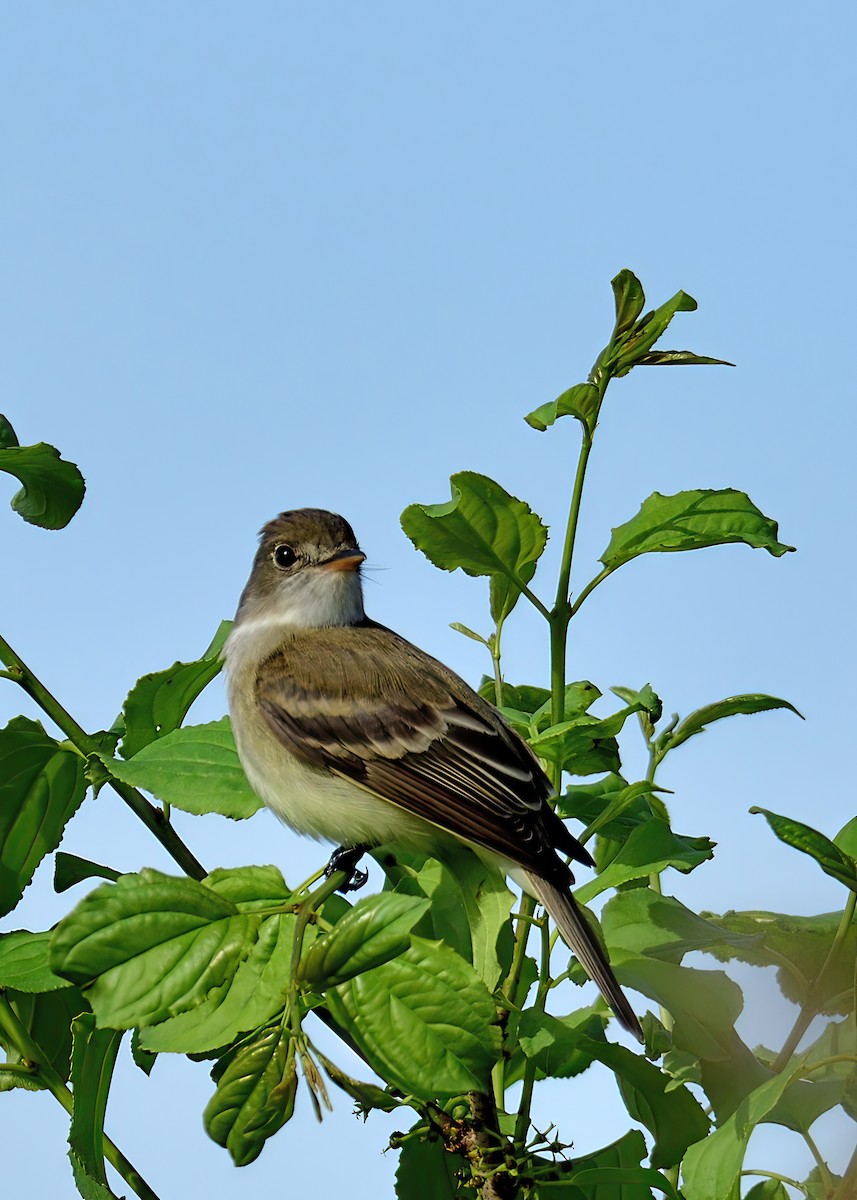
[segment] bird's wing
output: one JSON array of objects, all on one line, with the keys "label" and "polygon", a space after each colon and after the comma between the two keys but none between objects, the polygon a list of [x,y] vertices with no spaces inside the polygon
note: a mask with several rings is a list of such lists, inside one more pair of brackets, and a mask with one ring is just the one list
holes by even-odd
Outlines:
[{"label": "bird's wing", "polygon": [[553,875],[560,866],[556,850],[588,863],[592,860],[546,802],[553,790],[532,752],[491,707],[450,670],[386,628],[368,622],[362,626],[295,631],[260,668],[256,680],[257,700],[272,733],[287,749],[311,767],[333,771],[443,829],[493,851],[542,875]]}]

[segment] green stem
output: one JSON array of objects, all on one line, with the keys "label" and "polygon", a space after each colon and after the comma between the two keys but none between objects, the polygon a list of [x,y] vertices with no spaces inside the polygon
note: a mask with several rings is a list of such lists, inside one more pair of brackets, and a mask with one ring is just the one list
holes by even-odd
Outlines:
[{"label": "green stem", "polygon": [[574,602],[571,604],[570,615],[574,617],[586,599],[595,589],[598,586],[612,574],[616,567],[604,567],[602,571],[589,582],[581,591]]},{"label": "green stem", "polygon": [[[535,1080],[536,1066],[534,1060],[528,1059],[526,1065],[514,1137],[515,1144],[522,1152],[526,1144],[530,1120],[532,1097]],[[540,927],[541,939],[541,957],[538,990],[532,1010],[540,1014],[545,1011],[546,999],[551,987],[550,964],[551,938],[546,916],[543,916]]]},{"label": "green stem", "polygon": [[[0,636],[0,660],[10,669],[5,674],[18,684],[59,728],[85,758],[94,756],[102,763],[109,775],[109,766],[102,757],[102,748],[97,740],[85,731],[33,673],[4,639]],[[208,873],[176,833],[161,810],[150,804],[138,790],[111,776],[109,784],[157,839],[187,875],[199,881]]]},{"label": "green stem", "polygon": [[492,659],[494,682],[495,705],[501,708],[503,704],[503,683],[501,669],[501,637],[503,625],[503,617],[495,623],[495,629],[493,637],[489,640],[489,647]]},{"label": "green stem", "polygon": [[818,1168],[820,1179],[826,1196],[831,1196],[833,1189],[833,1180],[829,1169],[815,1142],[811,1136],[808,1130],[802,1130],[801,1134],[815,1161]]},{"label": "green stem", "polygon": [[[45,1053],[22,1024],[7,998],[4,991],[0,988],[0,1029],[8,1042],[20,1055],[36,1067],[36,1072],[29,1072],[42,1080],[47,1088],[71,1117],[74,1111],[74,1098],[71,1090],[51,1065]],[[105,1158],[141,1200],[159,1200],[158,1196],[132,1164],[106,1134],[102,1134]]]},{"label": "green stem", "polygon": [[794,1025],[772,1067],[775,1073],[781,1072],[792,1057],[804,1034],[820,1010],[816,998],[821,996],[825,977],[831,965],[836,959],[840,947],[845,939],[854,916],[857,903],[857,893],[849,892],[848,899],[830,949],[820,970],[802,1006]]}]

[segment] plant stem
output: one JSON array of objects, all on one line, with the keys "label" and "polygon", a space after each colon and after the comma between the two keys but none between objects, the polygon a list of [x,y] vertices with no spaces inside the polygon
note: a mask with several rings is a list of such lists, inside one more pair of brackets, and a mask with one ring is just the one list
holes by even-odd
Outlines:
[{"label": "plant stem", "polygon": [[[25,1059],[34,1064],[37,1069],[35,1077],[40,1078],[50,1092],[71,1117],[74,1111],[74,1098],[71,1090],[51,1065],[44,1051],[33,1039],[20,1020],[9,1002],[4,990],[0,988],[0,1029],[9,1043]],[[106,1159],[141,1200],[158,1200],[158,1196],[131,1163],[107,1135],[103,1133],[103,1146]]]},{"label": "plant stem", "polygon": [[801,1134],[813,1157],[817,1165],[821,1182],[826,1196],[831,1196],[833,1188],[833,1182],[830,1171],[814,1140],[811,1136],[808,1130],[802,1130]]},{"label": "plant stem", "polygon": [[[514,1138],[516,1146],[522,1149],[526,1145],[536,1068],[535,1061],[528,1059],[525,1069],[522,1091],[516,1123]],[[542,1014],[545,1010],[546,999],[551,986],[550,963],[551,940],[546,914],[542,919],[540,928],[541,938],[541,957],[538,989],[532,1011]]]},{"label": "plant stem", "polygon": [[[109,774],[109,764],[105,763],[98,740],[86,732],[40,681],[4,639],[0,636],[0,659],[10,670],[4,674],[15,681],[62,731],[84,758],[95,756]],[[199,881],[208,873],[171,826],[162,811],[149,803],[137,789],[109,775],[109,784],[147,827],[187,875]]]},{"label": "plant stem", "polygon": [[746,1169],[741,1171],[741,1177],[758,1177],[771,1179],[793,1187],[807,1195],[807,1190],[804,1184],[789,1177],[771,1171]]},{"label": "plant stem", "polygon": [[838,927],[829,951],[821,968],[805,999],[794,1025],[772,1067],[775,1073],[781,1072],[791,1058],[805,1033],[819,1011],[816,998],[820,996],[823,983],[830,966],[834,962],[842,943],[847,935],[857,907],[857,893],[850,892]]},{"label": "plant stem", "polygon": [[586,470],[592,446],[592,435],[584,428],[574,480],[554,606],[550,615],[551,637],[551,680],[552,722],[556,724],[564,720],[565,665],[568,627],[572,613],[569,597],[572,563]]}]

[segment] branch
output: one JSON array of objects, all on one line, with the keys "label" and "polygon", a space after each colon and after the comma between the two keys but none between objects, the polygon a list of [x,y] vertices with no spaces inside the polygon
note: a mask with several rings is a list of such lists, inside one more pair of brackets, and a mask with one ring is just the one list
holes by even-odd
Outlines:
[{"label": "branch", "polygon": [[86,732],[25,664],[4,639],[0,636],[0,660],[10,669],[2,675],[15,681],[62,731],[84,758],[95,756],[104,767],[110,785],[145,825],[187,875],[199,881],[208,873],[168,822],[163,811],[150,804],[137,789],[113,777],[102,755],[102,748],[96,739]]}]

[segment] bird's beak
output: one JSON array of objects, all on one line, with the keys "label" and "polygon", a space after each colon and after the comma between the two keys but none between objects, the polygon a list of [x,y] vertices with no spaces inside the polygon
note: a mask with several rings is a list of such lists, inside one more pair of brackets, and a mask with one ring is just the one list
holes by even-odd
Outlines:
[{"label": "bird's beak", "polygon": [[356,571],[365,560],[365,555],[357,549],[350,549],[339,552],[324,562],[319,564],[320,569],[331,571]]}]

